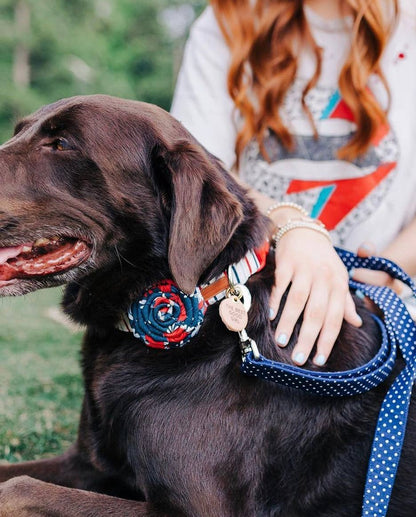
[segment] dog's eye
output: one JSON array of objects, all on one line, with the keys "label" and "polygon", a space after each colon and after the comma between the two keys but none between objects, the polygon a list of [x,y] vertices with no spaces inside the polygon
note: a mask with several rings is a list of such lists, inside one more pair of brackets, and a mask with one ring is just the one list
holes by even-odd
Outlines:
[{"label": "dog's eye", "polygon": [[58,151],[63,151],[71,149],[71,147],[69,143],[66,139],[62,138],[57,138],[53,143],[53,148],[57,150]]},{"label": "dog's eye", "polygon": [[59,137],[54,140],[48,144],[46,145],[56,151],[64,151],[71,150],[72,148],[68,141],[64,138],[63,137]]}]

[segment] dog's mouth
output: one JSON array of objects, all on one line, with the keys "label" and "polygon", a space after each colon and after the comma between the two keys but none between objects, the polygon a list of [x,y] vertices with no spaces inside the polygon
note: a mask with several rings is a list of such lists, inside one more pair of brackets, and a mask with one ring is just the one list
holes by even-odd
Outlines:
[{"label": "dog's mouth", "polygon": [[53,237],[49,238],[40,238],[32,243],[28,243],[16,246],[0,248],[0,287],[8,285],[17,279],[39,278],[48,275],[54,275],[65,272],[78,266],[89,258],[91,251],[90,246],[84,241],[76,238],[60,237]]}]

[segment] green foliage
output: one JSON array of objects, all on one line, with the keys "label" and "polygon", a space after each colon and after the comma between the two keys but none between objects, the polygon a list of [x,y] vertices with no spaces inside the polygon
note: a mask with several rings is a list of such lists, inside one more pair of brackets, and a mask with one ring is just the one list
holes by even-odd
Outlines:
[{"label": "green foliage", "polygon": [[[0,54],[0,142],[10,137],[13,126],[17,119],[42,105],[64,97],[81,94],[103,93],[155,103],[169,110],[179,59],[187,31],[175,32],[170,24],[165,23],[172,12],[178,19],[182,11],[190,23],[190,13],[198,14],[205,5],[204,0],[75,0],[64,0],[0,0],[0,43],[2,50]],[[13,78],[13,69],[16,59],[16,50],[19,46],[27,51],[30,73],[29,85],[21,84]],[[30,16],[29,27],[26,31],[18,21],[16,11],[18,4],[23,4]]]}]

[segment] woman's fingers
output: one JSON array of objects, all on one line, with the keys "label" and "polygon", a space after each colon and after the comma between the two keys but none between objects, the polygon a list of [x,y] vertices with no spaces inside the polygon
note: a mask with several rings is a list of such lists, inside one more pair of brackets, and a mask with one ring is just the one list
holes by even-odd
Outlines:
[{"label": "woman's fingers", "polygon": [[[285,236],[280,243],[276,255],[276,279],[270,300],[270,318],[275,319],[283,295],[290,285],[287,299],[276,329],[275,338],[278,346],[286,346],[292,334],[296,323],[303,312],[303,319],[296,344],[292,353],[292,360],[299,365],[303,365],[307,360],[316,342],[316,352],[313,358],[314,364],[323,365],[327,361],[340,331],[343,319],[357,327],[362,326],[362,321],[356,310],[354,302],[348,288],[348,277],[346,269],[330,244],[322,236],[310,230],[297,229]],[[387,273],[362,269],[355,269],[349,275],[359,282],[392,287],[399,295],[403,288],[402,283],[391,278]],[[370,243],[363,243],[358,250],[359,256],[366,257],[375,253],[375,247]]]},{"label": "woman's fingers", "polygon": [[358,247],[357,251],[357,255],[360,257],[365,258],[376,254],[376,249],[375,245],[371,242],[364,242]]},{"label": "woman's fingers", "polygon": [[321,366],[325,364],[332,350],[341,328],[344,318],[356,327],[362,326],[362,320],[356,312],[353,300],[349,292],[342,289],[333,291],[328,304],[328,310],[326,314],[325,320],[317,342],[316,352],[313,361],[316,365]]},{"label": "woman's fingers", "polygon": [[293,273],[292,269],[289,265],[285,266],[280,264],[276,266],[275,279],[275,283],[272,290],[269,302],[270,307],[269,312],[270,319],[272,320],[276,317],[283,295],[287,289],[292,279]]},{"label": "woman's fingers", "polygon": [[[377,271],[366,269],[359,268],[351,270],[350,275],[354,280],[364,283],[380,286],[387,286],[394,290],[398,295],[402,294],[404,287],[403,283],[396,279],[393,279],[387,272]],[[365,258],[376,254],[376,249],[374,244],[370,242],[364,242],[359,247],[357,251],[358,256]]]},{"label": "woman's fingers", "polygon": [[348,289],[348,276],[347,271],[330,243],[321,235],[308,229],[298,229],[286,235],[279,244],[276,254],[276,278],[270,301],[270,315],[272,319],[276,316],[278,308],[284,293],[290,285],[285,304],[276,329],[275,339],[278,346],[286,346],[293,332],[296,323],[303,312],[303,318],[297,341],[292,353],[292,359],[297,365],[305,364],[316,342],[317,350],[313,359],[316,365],[324,365],[337,339],[344,317],[349,323],[359,327],[362,323]]},{"label": "woman's fingers", "polygon": [[280,346],[286,346],[292,333],[296,323],[303,311],[306,303],[310,294],[310,286],[311,282],[307,275],[299,274],[294,277],[281,315],[279,321],[275,334],[276,343]]},{"label": "woman's fingers", "polygon": [[354,301],[350,292],[347,290],[345,303],[344,318],[347,322],[354,326],[359,327],[363,324],[361,317],[358,315]]},{"label": "woman's fingers", "polygon": [[[292,353],[292,360],[299,365],[305,364],[316,342],[317,346],[313,361],[317,365],[321,366],[326,363],[340,331],[344,318],[356,327],[362,326],[362,321],[355,309],[355,305],[345,282],[338,281],[331,284],[321,277],[312,288],[310,296],[305,308],[303,320],[297,343]],[[332,291],[328,291],[328,286],[332,286]]]},{"label": "woman's fingers", "polygon": [[357,269],[352,270],[350,274],[351,278],[359,282],[373,285],[390,287],[392,289],[399,295],[402,293],[404,286],[400,281],[393,278],[387,273],[382,271],[377,271],[359,268],[355,268]]},{"label": "woman's fingers", "polygon": [[[302,365],[306,362],[322,329],[328,310],[329,293],[328,289],[328,285],[325,278],[318,278],[315,284],[311,286],[310,295],[304,311],[303,320],[297,342],[292,352],[292,359],[295,364]],[[317,360],[324,364],[326,358],[319,357]],[[342,324],[342,312],[340,318]]]}]

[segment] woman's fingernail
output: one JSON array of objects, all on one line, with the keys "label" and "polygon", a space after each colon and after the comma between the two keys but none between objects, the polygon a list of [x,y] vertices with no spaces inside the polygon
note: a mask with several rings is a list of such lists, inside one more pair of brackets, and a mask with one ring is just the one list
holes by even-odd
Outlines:
[{"label": "woman's fingernail", "polygon": [[293,358],[293,361],[298,364],[302,365],[305,361],[305,354],[302,352],[297,352]]},{"label": "woman's fingernail", "polygon": [[348,273],[349,277],[352,278],[353,278],[353,277],[355,273],[355,268],[351,268]]},{"label": "woman's fingernail", "polygon": [[357,324],[358,322],[359,326],[362,326],[363,322],[362,318],[358,315],[357,316]]},{"label": "woman's fingernail", "polygon": [[326,361],[326,357],[322,354],[318,354],[314,359],[314,363],[319,366],[323,366],[324,365]]},{"label": "woman's fingernail", "polygon": [[276,317],[276,314],[273,308],[270,307],[269,310],[269,319],[272,320]]},{"label": "woman's fingernail", "polygon": [[282,334],[279,334],[276,340],[276,342],[279,346],[283,346],[287,345],[288,340],[288,336],[284,333],[280,333]]},{"label": "woman's fingernail", "polygon": [[355,292],[355,294],[358,298],[363,299],[365,298],[365,296],[363,292],[359,289],[358,288]]},{"label": "woman's fingernail", "polygon": [[365,250],[364,251],[372,254],[373,252],[374,254],[374,245],[365,243],[364,243],[359,246],[360,251],[361,250]]}]

